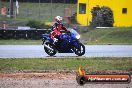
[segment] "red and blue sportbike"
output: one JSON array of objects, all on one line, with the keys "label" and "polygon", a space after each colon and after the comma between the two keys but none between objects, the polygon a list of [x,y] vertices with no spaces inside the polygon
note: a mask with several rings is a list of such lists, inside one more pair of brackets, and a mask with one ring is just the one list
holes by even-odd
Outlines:
[{"label": "red and blue sportbike", "polygon": [[57,52],[60,53],[74,53],[79,56],[81,56],[85,54],[85,46],[79,41],[80,37],[80,36],[74,29],[70,29],[70,32],[68,33],[64,33],[59,37],[59,41],[55,42],[56,41],[52,39],[50,35],[44,34],[42,36],[43,39],[42,39],[44,47],[45,52],[49,55],[52,56],[54,56]]}]

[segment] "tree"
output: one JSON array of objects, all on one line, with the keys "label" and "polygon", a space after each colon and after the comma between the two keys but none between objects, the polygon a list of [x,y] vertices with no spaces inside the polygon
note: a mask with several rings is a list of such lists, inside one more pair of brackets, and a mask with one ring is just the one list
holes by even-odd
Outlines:
[{"label": "tree", "polygon": [[114,22],[114,19],[112,10],[108,7],[104,6],[102,7],[96,6],[98,7],[94,7],[91,12],[92,14],[92,23],[91,21],[90,26],[95,27],[99,26],[100,27],[112,27]]}]

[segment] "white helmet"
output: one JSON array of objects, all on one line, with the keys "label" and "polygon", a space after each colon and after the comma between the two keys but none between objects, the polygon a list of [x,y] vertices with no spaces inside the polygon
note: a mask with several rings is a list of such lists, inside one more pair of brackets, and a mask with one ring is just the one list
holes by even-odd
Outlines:
[{"label": "white helmet", "polygon": [[55,19],[55,21],[59,22],[63,20],[63,19],[61,16],[57,16],[53,19]]}]

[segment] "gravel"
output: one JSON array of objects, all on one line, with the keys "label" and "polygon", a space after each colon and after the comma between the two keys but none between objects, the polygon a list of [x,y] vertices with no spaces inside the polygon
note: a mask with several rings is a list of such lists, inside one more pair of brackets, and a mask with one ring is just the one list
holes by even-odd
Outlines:
[{"label": "gravel", "polygon": [[78,85],[76,81],[76,75],[72,73],[13,73],[7,74],[1,73],[0,76],[0,88],[132,88],[132,82],[128,84],[102,84],[104,83],[100,84],[86,84],[83,86]]}]

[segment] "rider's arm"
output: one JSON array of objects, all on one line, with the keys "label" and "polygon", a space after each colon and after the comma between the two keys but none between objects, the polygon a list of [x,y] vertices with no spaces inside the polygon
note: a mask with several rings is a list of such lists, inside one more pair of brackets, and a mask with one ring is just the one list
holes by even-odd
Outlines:
[{"label": "rider's arm", "polygon": [[54,24],[52,27],[53,32],[55,27],[56,30],[57,29],[57,25],[59,24],[55,23]]},{"label": "rider's arm", "polygon": [[62,29],[66,31],[67,32],[69,32],[69,30],[67,30],[67,28],[62,25]]}]

